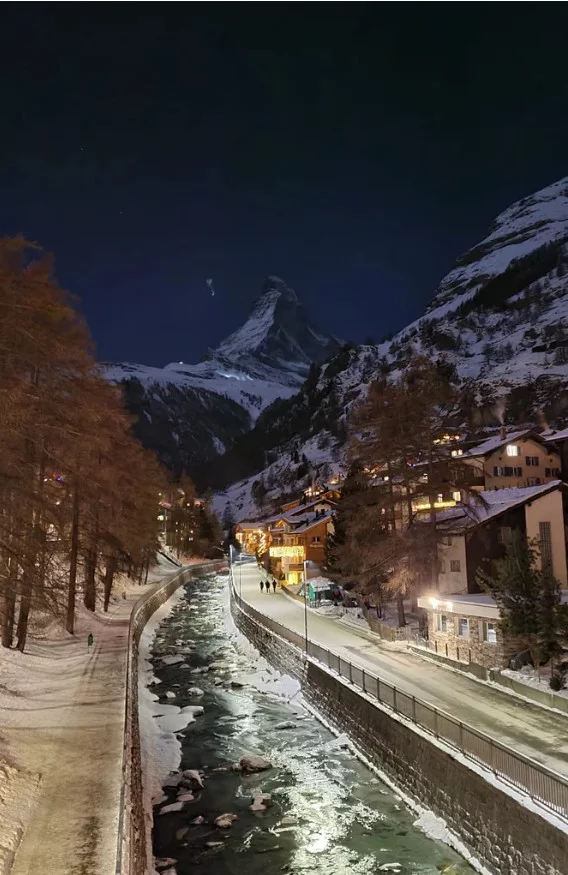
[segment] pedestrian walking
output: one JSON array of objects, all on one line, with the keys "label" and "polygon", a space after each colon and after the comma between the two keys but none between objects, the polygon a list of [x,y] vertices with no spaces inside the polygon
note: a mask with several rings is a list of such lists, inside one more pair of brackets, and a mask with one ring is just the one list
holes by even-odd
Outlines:
[{"label": "pedestrian walking", "polygon": [[273,589],[274,594],[276,591],[276,589],[277,583],[275,578],[274,577],[272,583]]},{"label": "pedestrian walking", "polygon": [[271,592],[270,591],[270,584],[268,580],[268,578],[265,583],[265,588],[267,593]]},{"label": "pedestrian walking", "polygon": [[261,578],[260,583],[260,591],[263,592],[264,588],[264,582]]}]

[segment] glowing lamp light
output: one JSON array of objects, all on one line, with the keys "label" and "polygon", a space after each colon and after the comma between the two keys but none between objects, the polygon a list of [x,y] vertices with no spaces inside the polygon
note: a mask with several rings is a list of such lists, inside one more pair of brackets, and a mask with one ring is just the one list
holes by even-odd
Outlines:
[{"label": "glowing lamp light", "polygon": [[431,605],[434,610],[437,610],[439,604],[438,600],[434,598],[430,598],[429,601]]},{"label": "glowing lamp light", "polygon": [[269,548],[269,555],[275,558],[294,557],[304,559],[305,553],[303,545],[288,545],[286,546],[273,546]]}]

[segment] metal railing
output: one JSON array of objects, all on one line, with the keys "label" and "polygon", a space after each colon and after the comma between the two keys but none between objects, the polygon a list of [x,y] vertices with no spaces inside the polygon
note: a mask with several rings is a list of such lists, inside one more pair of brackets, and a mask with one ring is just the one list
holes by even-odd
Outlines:
[{"label": "metal railing", "polygon": [[[568,820],[568,780],[544,766],[446,713],[388,683],[366,669],[347,660],[341,655],[308,640],[308,656],[335,674],[343,678],[370,697],[452,747],[470,759],[490,770],[497,776],[560,816]],[[305,653],[305,638],[256,610],[239,596],[233,582],[231,587],[233,600],[244,613],[264,628],[287,640]]]}]

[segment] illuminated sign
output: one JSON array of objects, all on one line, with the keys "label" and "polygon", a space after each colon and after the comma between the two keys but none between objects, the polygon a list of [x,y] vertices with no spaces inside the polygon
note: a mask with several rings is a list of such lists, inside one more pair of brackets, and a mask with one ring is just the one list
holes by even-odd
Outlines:
[{"label": "illuminated sign", "polygon": [[[447,501],[435,501],[433,507],[436,509],[440,509],[444,508],[453,507],[457,504],[455,500],[449,500]],[[430,503],[424,503],[422,504],[413,505],[413,510],[416,511],[428,510],[432,508]]]},{"label": "illuminated sign", "polygon": [[304,547],[300,545],[296,546],[276,546],[270,547],[269,552],[270,556],[277,558],[286,557],[295,557],[303,560],[305,555]]}]

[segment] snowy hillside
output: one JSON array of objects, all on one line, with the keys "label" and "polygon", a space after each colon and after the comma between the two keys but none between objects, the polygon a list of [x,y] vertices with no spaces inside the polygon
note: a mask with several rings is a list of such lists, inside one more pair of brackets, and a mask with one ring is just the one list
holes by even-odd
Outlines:
[{"label": "snowy hillside", "polygon": [[[511,424],[546,420],[559,426],[568,421],[568,177],[507,208],[496,219],[488,236],[462,256],[441,283],[424,315],[398,333],[392,340],[376,346],[362,346],[344,350],[321,368],[312,404],[304,392],[289,402],[284,414],[276,408],[260,421],[268,437],[276,430],[284,437],[279,449],[268,439],[266,455],[286,458],[292,447],[301,454],[315,442],[323,429],[316,413],[325,404],[336,411],[339,422],[377,376],[397,376],[414,354],[423,354],[452,368],[462,391],[464,423],[475,429],[495,425],[502,420]],[[240,482],[218,498],[231,501],[237,513],[248,513],[246,490],[251,485]],[[335,439],[328,444],[326,460],[339,465],[344,449],[339,428]],[[287,432],[283,421],[305,424]],[[266,481],[274,465],[268,465],[262,475]],[[301,416],[307,405],[309,416]]]}]

